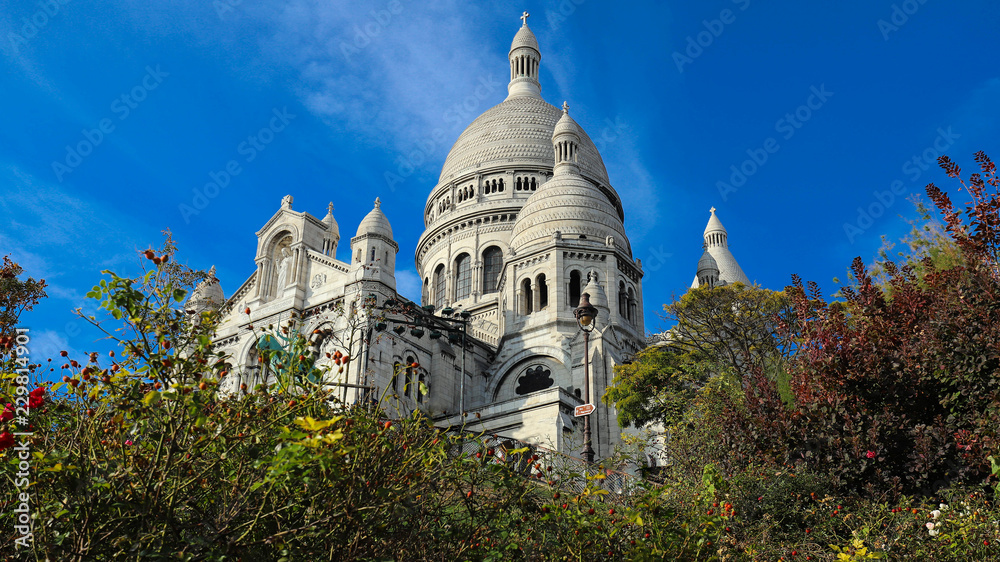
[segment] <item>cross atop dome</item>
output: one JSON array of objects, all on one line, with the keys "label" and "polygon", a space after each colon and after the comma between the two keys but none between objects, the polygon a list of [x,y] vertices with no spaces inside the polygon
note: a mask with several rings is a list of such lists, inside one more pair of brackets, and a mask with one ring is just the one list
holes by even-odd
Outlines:
[{"label": "cross atop dome", "polygon": [[527,25],[527,18],[531,15],[526,11],[525,10],[520,18],[522,21],[522,25],[525,26]]},{"label": "cross atop dome", "polygon": [[379,197],[377,197],[375,201],[374,206],[377,209],[379,209],[381,205],[381,202]]},{"label": "cross atop dome", "polygon": [[710,212],[713,214],[715,213],[716,209],[714,206],[710,208]]},{"label": "cross atop dome", "polygon": [[563,112],[564,114],[568,114],[569,108],[569,106],[567,102],[565,100],[562,105]]},{"label": "cross atop dome", "polygon": [[333,210],[334,210],[334,206],[331,200],[328,205],[328,213],[332,214]]}]

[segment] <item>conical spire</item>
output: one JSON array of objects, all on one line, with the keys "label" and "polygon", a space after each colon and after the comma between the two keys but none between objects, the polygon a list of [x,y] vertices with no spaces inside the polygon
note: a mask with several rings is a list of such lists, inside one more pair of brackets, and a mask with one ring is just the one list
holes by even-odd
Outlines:
[{"label": "conical spire", "polygon": [[508,98],[519,96],[529,96],[540,97],[539,68],[541,56],[537,39],[527,24],[528,12],[524,12],[521,18],[523,24],[513,39],[509,55],[511,78],[508,88]]}]

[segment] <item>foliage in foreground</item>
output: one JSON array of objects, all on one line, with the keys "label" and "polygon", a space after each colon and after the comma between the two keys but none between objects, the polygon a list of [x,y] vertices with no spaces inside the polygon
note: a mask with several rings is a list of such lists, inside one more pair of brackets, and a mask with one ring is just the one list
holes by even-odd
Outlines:
[{"label": "foliage in foreground", "polygon": [[[65,358],[63,383],[39,387],[37,365],[30,394],[32,555],[37,559],[313,560],[317,559],[494,560],[989,560],[1000,556],[1000,463],[997,459],[997,255],[1000,239],[997,196],[985,196],[985,185],[997,186],[991,162],[979,156],[985,174],[971,179],[970,225],[962,225],[942,192],[929,190],[963,259],[945,269],[927,261],[920,276],[886,264],[888,290],[856,266],[858,288],[845,292],[846,303],[829,303],[798,285],[787,292],[795,309],[795,341],[746,340],[770,362],[793,349],[799,353],[789,365],[791,402],[779,394],[775,370],[721,351],[710,373],[750,366],[737,376],[707,377],[683,354],[655,358],[663,368],[681,371],[659,381],[676,393],[641,415],[669,422],[668,456],[675,462],[661,472],[663,486],[611,484],[606,470],[583,471],[555,455],[505,449],[487,436],[445,435],[418,414],[401,418],[384,396],[358,406],[340,405],[313,376],[296,376],[298,365],[313,365],[310,348],[283,349],[291,378],[224,397],[217,390],[229,367],[210,345],[216,319],[211,313],[193,317],[177,309],[197,275],[174,266],[170,251],[154,260],[155,268],[134,280],[110,274],[92,293],[112,319],[99,326],[119,345],[110,357]],[[12,438],[14,416],[4,411],[0,431],[0,526],[13,530],[17,464]],[[3,337],[1,398],[5,403],[15,396],[15,340]],[[27,557],[6,533],[0,536],[0,554]],[[748,324],[769,331],[782,327],[782,316]],[[302,340],[277,336],[294,326],[277,326],[274,340],[294,347]],[[17,319],[13,314],[0,331],[9,334]]]},{"label": "foliage in foreground", "polygon": [[[93,322],[119,346],[106,357],[90,354],[78,361],[64,353],[61,383],[38,386],[39,366],[33,366],[30,418],[32,552],[37,559],[69,560],[106,559],[262,560],[267,559],[469,559],[473,560],[590,559],[597,553],[622,559],[665,555],[698,558],[711,550],[714,527],[669,524],[678,517],[657,495],[635,487],[631,507],[611,502],[602,470],[582,473],[552,456],[485,445],[463,453],[463,442],[488,436],[448,435],[417,414],[399,419],[393,404],[384,397],[352,407],[339,404],[325,387],[303,376],[223,396],[218,388],[229,374],[226,361],[210,345],[216,319],[212,312],[193,316],[179,308],[196,276],[167,266],[173,259],[147,252],[156,266],[135,279],[109,274],[92,292],[110,318]],[[8,437],[15,431],[13,416],[3,415],[0,448],[0,526],[13,530],[18,456]],[[14,376],[14,341],[4,340],[1,398],[9,402],[24,379]],[[16,535],[2,534],[0,553],[26,555],[14,543]],[[300,350],[293,360],[311,365],[310,350]],[[299,339],[274,337],[292,347]]]}]

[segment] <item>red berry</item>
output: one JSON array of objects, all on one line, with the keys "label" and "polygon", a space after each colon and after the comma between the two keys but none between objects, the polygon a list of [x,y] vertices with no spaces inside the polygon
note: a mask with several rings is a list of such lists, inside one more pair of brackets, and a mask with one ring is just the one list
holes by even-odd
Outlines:
[{"label": "red berry", "polygon": [[609,515],[613,515],[615,514],[615,510],[612,508],[608,511]]},{"label": "red berry", "polygon": [[143,252],[144,256],[148,259],[152,260],[155,256],[154,252],[150,249],[147,249],[147,250]]}]

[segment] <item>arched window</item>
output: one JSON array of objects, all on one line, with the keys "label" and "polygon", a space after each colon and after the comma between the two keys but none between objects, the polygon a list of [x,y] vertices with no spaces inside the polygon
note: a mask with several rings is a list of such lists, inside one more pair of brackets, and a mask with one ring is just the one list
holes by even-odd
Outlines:
[{"label": "arched window", "polygon": [[531,286],[531,280],[526,278],[521,282],[522,298],[522,314],[527,315],[532,313],[533,309],[533,292]]},{"label": "arched window", "polygon": [[376,252],[375,248],[372,248],[371,251],[371,255],[370,262],[374,263],[376,259]]},{"label": "arched window", "polygon": [[393,375],[391,385],[394,393],[399,393],[399,382],[401,377],[402,367],[400,362],[396,361],[393,365]]},{"label": "arched window", "polygon": [[634,290],[630,287],[628,290],[628,320],[633,323],[635,322],[636,318],[636,303]]},{"label": "arched window", "polygon": [[503,192],[504,190],[504,180],[501,178],[499,181],[499,185],[498,190],[499,192]]},{"label": "arched window", "polygon": [[533,176],[530,181],[530,189],[531,191],[535,191],[537,186],[536,181],[536,180]]},{"label": "arched window", "polygon": [[434,304],[439,307],[443,307],[445,303],[446,287],[445,267],[443,263],[436,268],[434,275]]},{"label": "arched window", "polygon": [[521,191],[522,189],[522,178],[518,177],[517,179],[516,177],[515,187],[515,191]]},{"label": "arched window", "polygon": [[471,292],[471,259],[469,255],[462,253],[455,261],[455,300],[458,301],[469,297]]},{"label": "arched window", "polygon": [[405,376],[404,395],[414,397],[413,378],[413,368],[410,366],[416,361],[412,356],[408,356],[406,361],[405,370]]},{"label": "arched window", "polygon": [[547,307],[548,292],[547,289],[546,278],[544,274],[539,274],[536,279],[536,284],[539,295],[539,304],[538,309],[541,310]]},{"label": "arched window", "polygon": [[628,297],[624,281],[620,281],[618,291],[618,311],[621,318],[626,319],[628,318]]},{"label": "arched window", "polygon": [[569,303],[570,307],[574,308],[578,307],[581,294],[581,273],[577,269],[570,272],[569,289],[568,293],[569,297]]},{"label": "arched window", "polygon": [[501,249],[495,246],[491,246],[484,251],[482,256],[483,264],[483,283],[482,292],[484,295],[496,292],[502,268],[503,255]]}]

